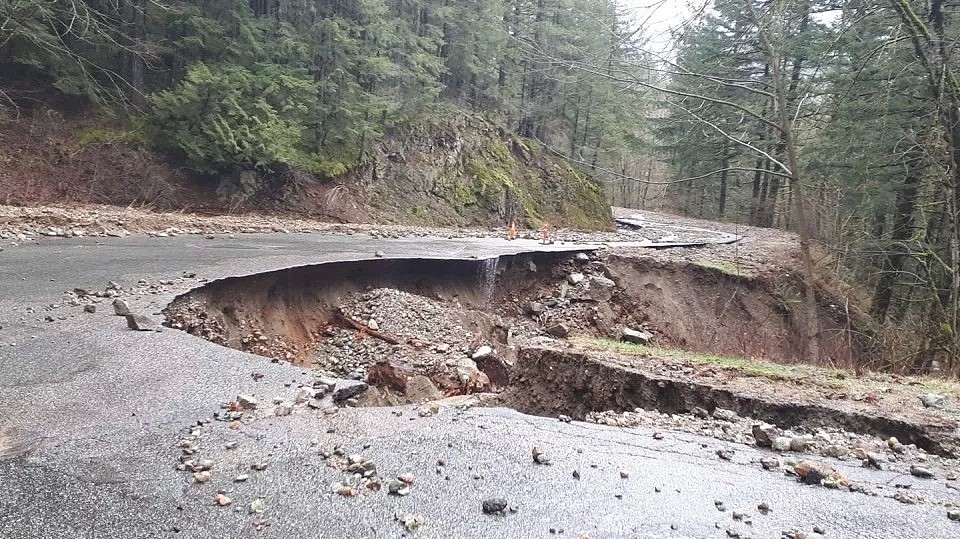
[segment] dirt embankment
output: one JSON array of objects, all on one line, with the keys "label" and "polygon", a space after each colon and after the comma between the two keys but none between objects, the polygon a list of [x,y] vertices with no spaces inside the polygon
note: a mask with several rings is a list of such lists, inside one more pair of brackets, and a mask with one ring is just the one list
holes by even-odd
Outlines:
[{"label": "dirt embankment", "polygon": [[530,142],[503,131],[494,123],[478,115],[462,115],[438,121],[414,123],[392,131],[370,150],[368,162],[337,178],[320,179],[301,174],[264,174],[256,181],[239,182],[237,175],[201,176],[179,165],[171,157],[152,151],[144,131],[90,117],[38,110],[34,115],[0,122],[0,204],[34,206],[39,204],[145,206],[164,210],[224,214],[243,212],[292,215],[338,222],[444,226],[499,226],[514,218],[523,226],[538,228],[543,224],[580,230],[611,230],[613,225],[610,209],[598,184],[585,174],[531,146]]},{"label": "dirt embankment", "polygon": [[914,410],[923,408],[916,399],[899,407],[880,409],[870,399],[828,398],[829,391],[818,391],[819,380],[810,377],[808,391],[794,387],[790,379],[773,384],[770,378],[719,375],[714,367],[702,365],[695,368],[688,364],[676,369],[659,369],[660,361],[654,357],[641,358],[598,353],[532,347],[520,350],[509,388],[502,396],[504,403],[524,413],[553,416],[563,413],[579,420],[596,411],[632,411],[636,409],[656,410],[666,414],[688,413],[699,408],[711,413],[718,408],[734,411],[740,416],[788,427],[812,428],[825,427],[873,435],[886,440],[892,436],[935,454],[956,455],[960,450],[960,438],[956,434],[958,422],[941,414]]},{"label": "dirt embankment", "polygon": [[[532,339],[582,337],[619,339],[624,327],[650,332],[656,346],[712,354],[787,362],[800,362],[794,319],[782,290],[786,286],[768,276],[752,277],[731,274],[723,269],[686,262],[658,260],[611,254],[571,261],[572,254],[535,254],[483,260],[378,259],[304,267],[214,282],[176,299],[166,311],[171,325],[221,344],[278,359],[313,363],[317,345],[330,335],[330,325],[343,325],[338,311],[347,297],[367,290],[383,288],[418,294],[438,303],[440,313],[445,303],[476,312],[473,333],[462,335],[463,345],[500,344],[503,350]],[[843,316],[826,305],[822,312],[824,329],[819,347],[833,357],[852,358],[859,352],[847,338],[837,338],[845,327]],[[506,327],[509,338],[490,334],[494,325]],[[409,336],[423,342],[424,335]]]},{"label": "dirt embankment", "polygon": [[[575,256],[570,253],[509,256],[487,260],[380,259],[309,266],[213,282],[177,298],[166,310],[168,324],[226,346],[314,368],[326,375],[361,379],[373,386],[355,404],[396,404],[476,392],[501,392],[496,401],[529,413],[584,418],[595,412],[631,412],[640,407],[667,414],[720,409],[802,431],[817,427],[896,438],[936,454],[953,455],[960,449],[951,412],[921,405],[926,394],[946,391],[931,380],[909,380],[893,375],[862,375],[802,365],[792,347],[793,324],[771,275],[749,277],[690,262],[601,254]],[[651,347],[617,343],[624,325],[652,333]],[[853,356],[857,351],[843,347],[851,341],[822,339],[821,349]],[[823,322],[843,326],[842,314],[827,310]]]},{"label": "dirt embankment", "polygon": [[[786,273],[739,274],[737,268],[726,262],[701,261],[679,262],[613,254],[604,261],[605,269],[620,289],[615,301],[635,323],[647,327],[660,338],[655,342],[660,346],[710,354],[789,362],[809,362],[810,358],[802,357],[797,312],[801,307],[803,285],[797,276]],[[833,301],[821,294],[819,307],[820,327],[818,337],[821,363],[832,365],[854,365],[862,350],[862,345],[852,332],[847,314]]]},{"label": "dirt embankment", "polygon": [[311,363],[316,343],[323,339],[328,326],[335,323],[340,302],[352,294],[375,288],[390,288],[486,311],[490,310],[496,279],[519,275],[531,280],[536,276],[527,271],[531,264],[550,268],[571,254],[540,254],[510,256],[487,260],[383,259],[308,266],[244,277],[231,278],[211,283],[175,299],[165,311],[171,325],[222,345],[275,358]]}]

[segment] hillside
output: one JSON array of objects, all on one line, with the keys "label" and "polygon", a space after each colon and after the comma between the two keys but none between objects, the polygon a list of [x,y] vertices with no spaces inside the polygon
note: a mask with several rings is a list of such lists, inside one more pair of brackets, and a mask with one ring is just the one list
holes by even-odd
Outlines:
[{"label": "hillside", "polygon": [[243,174],[210,178],[176,165],[166,154],[150,149],[135,132],[86,119],[55,116],[38,120],[8,121],[0,132],[0,202],[10,205],[61,204],[99,204],[146,206],[168,211],[190,210],[211,213],[261,212],[296,215],[334,221],[449,226],[502,226],[511,219],[530,228],[548,225],[583,230],[609,229],[612,222],[609,207],[596,181],[563,161],[546,155],[535,144],[508,133],[480,115],[462,114],[393,130],[372,150],[369,164],[326,180],[303,174],[285,182],[246,182]]}]

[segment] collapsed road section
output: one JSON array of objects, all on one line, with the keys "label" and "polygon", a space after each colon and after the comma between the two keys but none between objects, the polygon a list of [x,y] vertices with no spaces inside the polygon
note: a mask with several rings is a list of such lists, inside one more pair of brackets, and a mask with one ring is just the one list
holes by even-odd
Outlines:
[{"label": "collapsed road section", "polygon": [[[419,403],[460,395],[484,394],[483,402],[509,406],[528,413],[589,419],[591,414],[645,409],[667,414],[689,414],[728,409],[743,416],[805,431],[816,428],[837,429],[886,439],[894,437],[928,452],[949,456],[957,452],[956,420],[924,410],[914,413],[902,403],[923,387],[915,386],[885,407],[871,396],[876,379],[834,381],[826,371],[779,366],[760,373],[730,365],[730,358],[760,358],[789,363],[801,361],[790,300],[799,288],[790,276],[742,275],[707,264],[667,262],[608,252],[518,254],[480,260],[408,259],[375,259],[308,266],[212,282],[176,298],[165,311],[169,325],[225,346],[314,369],[318,376],[356,380],[369,389],[351,393],[350,405],[371,406]],[[849,360],[863,351],[845,330],[852,322],[824,296],[821,307],[821,348],[837,361]],[[597,355],[621,359],[594,360]]]}]

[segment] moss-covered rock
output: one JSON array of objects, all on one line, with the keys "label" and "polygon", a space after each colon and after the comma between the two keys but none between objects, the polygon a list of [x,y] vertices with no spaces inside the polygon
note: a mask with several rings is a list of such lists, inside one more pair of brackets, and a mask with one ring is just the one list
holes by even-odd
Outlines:
[{"label": "moss-covered rock", "polygon": [[478,115],[460,114],[413,123],[387,136],[380,146],[372,164],[351,174],[350,182],[363,193],[358,197],[368,202],[371,218],[386,222],[456,226],[503,226],[512,218],[525,227],[537,228],[548,223],[551,227],[591,230],[612,228],[612,218],[609,206],[600,187],[592,178],[561,160],[548,156],[532,143],[505,132],[494,123]]}]

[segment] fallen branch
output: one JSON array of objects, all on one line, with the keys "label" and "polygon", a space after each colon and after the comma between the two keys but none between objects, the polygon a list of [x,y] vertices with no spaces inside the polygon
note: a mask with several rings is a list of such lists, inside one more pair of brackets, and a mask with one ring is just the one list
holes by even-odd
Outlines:
[{"label": "fallen branch", "polygon": [[337,310],[337,320],[349,327],[357,330],[392,345],[397,345],[402,344],[400,340],[394,337],[372,329],[365,325],[347,316],[341,311]]}]

